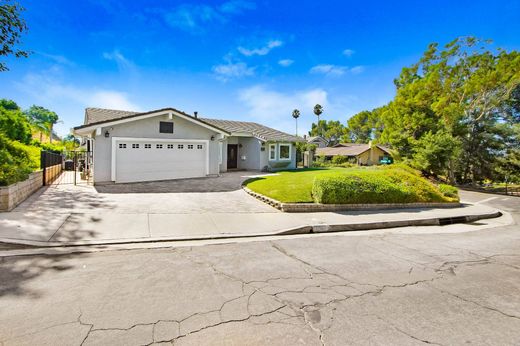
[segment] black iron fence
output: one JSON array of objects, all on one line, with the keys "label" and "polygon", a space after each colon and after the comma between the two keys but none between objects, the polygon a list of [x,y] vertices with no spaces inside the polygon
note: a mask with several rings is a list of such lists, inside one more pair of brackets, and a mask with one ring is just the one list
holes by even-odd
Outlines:
[{"label": "black iron fence", "polygon": [[43,171],[43,185],[48,185],[52,183],[59,184],[71,184],[75,185],[82,184],[88,184],[92,183],[92,152],[86,151],[65,151],[61,154],[45,151],[41,151],[41,167]]},{"label": "black iron fence", "polygon": [[57,153],[46,151],[41,151],[40,163],[40,167],[43,173],[43,180],[42,182],[44,186],[52,183],[59,177],[62,172],[63,166],[63,156]]}]

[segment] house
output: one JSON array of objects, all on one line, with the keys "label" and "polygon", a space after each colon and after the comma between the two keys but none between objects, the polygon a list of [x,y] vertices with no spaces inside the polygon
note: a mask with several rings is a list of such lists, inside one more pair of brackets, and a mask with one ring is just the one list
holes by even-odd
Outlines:
[{"label": "house", "polygon": [[320,136],[314,136],[306,138],[308,144],[314,144],[318,147],[316,148],[322,148],[327,147],[328,143],[328,141],[324,138]]},{"label": "house", "polygon": [[342,156],[347,157],[350,161],[359,165],[375,165],[393,162],[390,149],[379,145],[372,145],[372,141],[367,144],[347,143],[341,143],[331,147],[321,148],[317,148],[315,155],[317,157],[325,157],[326,159],[330,159],[335,156]]},{"label": "house", "polygon": [[93,152],[92,158],[93,179],[96,184],[150,181],[210,176],[235,169],[242,170],[275,170],[296,168],[296,148],[295,143],[304,139],[252,122],[210,119],[198,117],[196,111],[193,116],[173,108],[167,108],[143,112],[134,112],[95,108],[86,108],[85,113],[84,124],[73,129],[74,133],[86,139],[88,149]]}]

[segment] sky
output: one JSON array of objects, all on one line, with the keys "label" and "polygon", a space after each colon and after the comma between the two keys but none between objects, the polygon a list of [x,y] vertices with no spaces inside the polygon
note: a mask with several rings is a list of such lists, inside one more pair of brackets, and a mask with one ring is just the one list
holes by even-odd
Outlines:
[{"label": "sky", "polygon": [[301,113],[298,124],[300,135],[305,134],[316,117],[311,110],[317,102],[325,108],[321,119],[345,121],[354,114],[386,104],[396,94],[393,82],[402,68],[416,62],[431,41],[445,44],[459,36],[470,35],[493,40],[493,47],[520,50],[520,1],[309,1],[253,0],[191,1],[33,0],[18,0],[26,9],[23,14],[29,30],[22,40],[22,47],[33,52],[27,59],[5,58],[10,71],[0,73],[0,98],[12,99],[25,109],[34,104],[56,111],[62,121],[54,127],[60,136],[68,134],[71,128],[83,124],[85,107],[96,107],[140,111],[172,107],[191,114],[195,111],[202,117],[258,122],[290,133],[295,133],[295,122],[291,114],[296,107]]}]

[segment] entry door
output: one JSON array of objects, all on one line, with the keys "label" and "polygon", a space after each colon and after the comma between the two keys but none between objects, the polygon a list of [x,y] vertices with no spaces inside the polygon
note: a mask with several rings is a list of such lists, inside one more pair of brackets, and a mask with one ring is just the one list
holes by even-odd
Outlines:
[{"label": "entry door", "polygon": [[227,168],[230,169],[237,168],[238,150],[238,145],[236,144],[228,144],[227,147]]}]

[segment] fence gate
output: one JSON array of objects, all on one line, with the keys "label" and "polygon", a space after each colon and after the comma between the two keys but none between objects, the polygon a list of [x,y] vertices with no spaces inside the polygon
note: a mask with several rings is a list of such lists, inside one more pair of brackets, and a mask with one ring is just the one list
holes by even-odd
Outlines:
[{"label": "fence gate", "polygon": [[46,151],[42,151],[41,156],[41,167],[43,171],[43,185],[48,185],[52,183],[57,184],[84,185],[92,184],[92,152],[88,151],[65,151],[60,154]]}]

